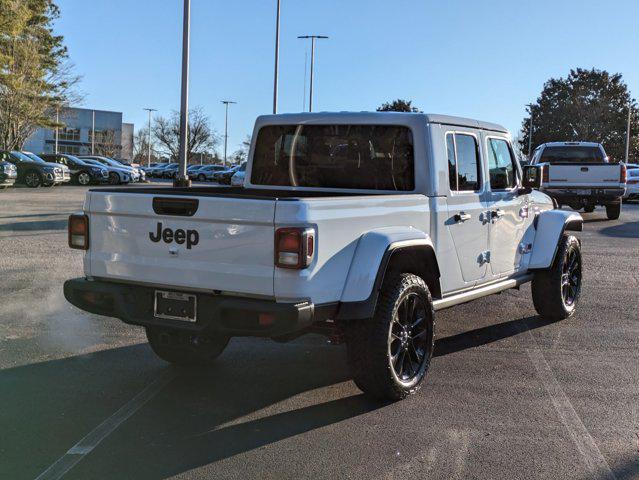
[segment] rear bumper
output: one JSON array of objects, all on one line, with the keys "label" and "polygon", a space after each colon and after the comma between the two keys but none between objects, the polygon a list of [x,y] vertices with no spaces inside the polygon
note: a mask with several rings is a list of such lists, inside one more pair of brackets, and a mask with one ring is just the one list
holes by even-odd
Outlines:
[{"label": "rear bumper", "polygon": [[[117,318],[129,324],[145,326],[162,326],[196,332],[207,332],[235,336],[275,337],[305,329],[313,323],[314,307],[311,302],[287,303],[278,303],[274,301],[191,292],[197,294],[197,319],[196,323],[155,318],[153,310],[155,288],[145,286],[76,278],[64,282],[64,294],[66,299],[75,306],[90,313]],[[164,290],[174,290],[168,287]]]},{"label": "rear bumper", "polygon": [[589,204],[607,204],[614,203],[622,198],[625,193],[624,188],[607,189],[601,188],[596,188],[590,189],[586,188],[572,189],[560,189],[549,188],[541,190],[552,198],[556,199],[559,203],[584,205]]}]

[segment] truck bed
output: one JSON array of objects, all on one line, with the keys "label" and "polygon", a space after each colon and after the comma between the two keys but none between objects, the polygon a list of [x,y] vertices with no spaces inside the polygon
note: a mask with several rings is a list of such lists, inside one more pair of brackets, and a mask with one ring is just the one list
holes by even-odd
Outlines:
[{"label": "truck bed", "polygon": [[239,187],[201,186],[187,188],[166,186],[166,187],[104,188],[95,188],[88,190],[92,192],[138,194],[172,196],[222,197],[231,198],[243,198],[261,200],[293,200],[301,198],[353,197],[362,196],[371,196],[413,194],[413,192],[365,192],[322,191],[271,189],[250,189]]}]

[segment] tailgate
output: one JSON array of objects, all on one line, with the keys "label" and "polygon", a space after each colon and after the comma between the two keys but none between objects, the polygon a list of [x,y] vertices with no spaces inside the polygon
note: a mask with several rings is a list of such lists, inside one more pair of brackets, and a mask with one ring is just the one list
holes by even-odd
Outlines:
[{"label": "tailgate", "polygon": [[619,188],[620,184],[621,166],[618,164],[594,164],[590,163],[578,164],[549,164],[549,182],[543,186],[559,188],[562,187],[615,188]]},{"label": "tailgate", "polygon": [[[91,191],[89,195],[90,241],[86,274],[95,277],[176,287],[182,287],[248,294],[273,296],[274,252],[274,222],[275,200],[211,197],[167,196],[148,194]],[[179,200],[198,204],[193,216],[185,216],[185,209],[174,203]]]}]

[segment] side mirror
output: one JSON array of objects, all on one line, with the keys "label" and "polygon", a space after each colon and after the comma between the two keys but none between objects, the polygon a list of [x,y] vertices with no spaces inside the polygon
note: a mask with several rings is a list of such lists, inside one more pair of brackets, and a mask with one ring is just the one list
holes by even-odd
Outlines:
[{"label": "side mirror", "polygon": [[539,189],[542,184],[542,170],[543,166],[539,165],[526,165],[522,167],[523,174],[522,183],[522,188],[519,193],[525,194],[529,193],[534,189]]}]

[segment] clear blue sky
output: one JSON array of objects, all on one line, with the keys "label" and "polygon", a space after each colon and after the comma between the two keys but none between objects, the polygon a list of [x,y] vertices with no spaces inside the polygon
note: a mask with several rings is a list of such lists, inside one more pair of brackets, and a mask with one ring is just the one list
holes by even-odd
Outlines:
[{"label": "clear blue sky", "polygon": [[[537,0],[533,2],[512,0],[282,0],[280,91],[280,112],[302,111],[305,51],[308,43],[295,37],[302,34],[324,34],[332,37],[317,44],[315,110],[373,110],[383,102],[398,98],[411,99],[422,111],[464,116],[502,123],[516,135],[526,110],[524,105],[536,99],[548,77],[565,76],[572,67],[597,68],[622,73],[635,98],[639,91],[639,2],[635,0]],[[64,35],[77,73],[82,76],[81,89],[85,94],[84,107],[123,111],[125,120],[140,128],[147,123],[143,107],[152,106],[164,115],[179,107],[182,9],[182,0],[57,0],[62,12],[55,31]],[[231,111],[229,148],[232,152],[250,131],[256,115],[272,112],[275,0],[192,0],[190,105],[203,107],[219,134],[224,128],[223,98],[238,101]]]}]

